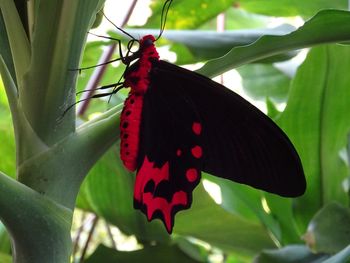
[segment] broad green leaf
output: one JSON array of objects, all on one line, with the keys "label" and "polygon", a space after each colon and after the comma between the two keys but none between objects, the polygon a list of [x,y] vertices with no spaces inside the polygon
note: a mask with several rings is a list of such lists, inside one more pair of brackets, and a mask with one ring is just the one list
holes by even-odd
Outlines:
[{"label": "broad green leaf", "polygon": [[194,263],[199,261],[193,259],[188,256],[175,245],[163,245],[147,246],[142,249],[134,251],[118,251],[108,247],[100,245],[90,257],[83,262],[90,263],[107,263],[126,262],[161,263],[180,263]]},{"label": "broad green leaf", "polygon": [[318,263],[325,262],[324,260],[328,258],[328,256],[323,254],[318,255],[311,252],[306,246],[300,245],[290,245],[277,250],[264,250],[255,258],[254,263],[310,263],[310,262],[314,263]]},{"label": "broad green leaf", "polygon": [[343,190],[342,183],[348,174],[348,168],[339,156],[339,152],[346,146],[348,133],[350,129],[350,120],[348,116],[348,106],[350,102],[350,91],[348,85],[350,78],[348,72],[350,68],[350,46],[344,46],[334,45],[315,48],[310,51],[305,61],[300,67],[292,83],[288,103],[278,123],[291,139],[301,158],[307,181],[307,190],[304,196],[297,199],[294,208],[301,231],[305,231],[307,225],[315,213],[325,204],[334,200],[345,205],[348,201],[348,194]]},{"label": "broad green leaf", "polygon": [[236,3],[242,8],[251,12],[274,16],[297,16],[299,15],[309,17],[313,15],[317,12],[322,9],[326,9],[330,8],[335,9],[347,9],[348,5],[347,0],[331,0],[333,1],[325,0],[306,0],[302,1],[286,0],[271,0],[267,1],[253,0],[235,0]]},{"label": "broad green leaf", "polygon": [[[11,246],[9,234],[8,234],[4,225],[0,222],[0,252],[6,253],[10,253],[11,251]],[[2,262],[1,259],[0,262]]]},{"label": "broad green leaf", "polygon": [[272,194],[268,193],[264,193],[265,199],[271,213],[275,219],[279,224],[281,230],[281,234],[278,238],[281,245],[302,243],[301,236],[302,232],[298,229],[293,212],[294,202],[295,204],[295,199],[289,198],[284,198],[277,195]]},{"label": "broad green leaf", "polygon": [[[225,13],[225,30],[241,29],[256,28],[266,28],[271,18],[266,16],[254,14],[239,8],[229,8]],[[216,19],[214,19],[212,29],[216,29],[217,23]]]},{"label": "broad green leaf", "polygon": [[350,12],[335,10],[326,10],[320,12],[302,26],[297,30],[289,34],[282,36],[264,36],[252,44],[247,46],[234,48],[223,57],[209,61],[200,69],[197,72],[203,75],[210,76],[215,76],[233,68],[249,63],[289,51],[327,43],[338,43],[348,41],[350,40]]},{"label": "broad green leaf", "polygon": [[[166,28],[173,29],[193,29],[198,27],[204,23],[210,20],[229,8],[232,4],[234,0],[219,0],[215,1],[205,0],[195,1],[181,0],[173,1],[168,13],[166,21]],[[152,28],[160,28],[160,24],[162,11],[164,5],[164,1],[157,0],[159,1],[154,1],[152,6],[151,6],[153,13],[147,22],[145,27]]]},{"label": "broad green leaf", "polygon": [[342,263],[349,262],[350,258],[350,245],[348,246],[338,253],[334,255],[328,259],[323,262],[324,263]]},{"label": "broad green leaf", "polygon": [[209,253],[208,248],[205,248],[203,244],[198,244],[198,242],[193,242],[189,241],[189,239],[185,237],[178,236],[173,239],[176,242],[174,242],[179,248],[193,259],[194,259],[200,262],[208,262],[209,259],[208,254]]},{"label": "broad green leaf", "polygon": [[262,202],[263,196],[261,192],[253,188],[248,186],[227,181],[227,180],[213,176],[206,175],[205,178],[212,182],[216,183],[220,188],[221,195],[222,201],[221,206],[226,210],[243,219],[248,222],[253,223],[259,223],[259,221],[269,230],[276,239],[280,240],[281,234],[281,230],[279,224],[279,222],[275,220],[273,215],[269,214],[264,210]]},{"label": "broad green leaf", "polygon": [[274,246],[266,231],[261,224],[252,222],[241,217],[230,213],[226,211],[217,204],[209,197],[208,193],[204,191],[202,185],[199,185],[195,190],[193,194],[193,200],[192,207],[188,210],[182,211],[176,215],[174,231],[177,234],[191,236],[204,241],[225,251],[233,252],[245,256],[249,255],[251,256],[265,248],[273,248]]},{"label": "broad green leaf", "polygon": [[304,236],[304,238],[310,248],[314,251],[318,253],[327,253],[332,254],[337,252],[345,248],[350,242],[350,209],[341,205],[337,203],[330,203],[321,209],[314,217],[310,222],[308,227],[307,232]]},{"label": "broad green leaf", "polygon": [[273,118],[273,120],[278,118],[278,117],[281,113],[277,108],[275,104],[267,97],[266,100],[267,114],[272,120]]},{"label": "broad green leaf", "polygon": [[12,257],[10,255],[2,253],[0,253],[0,262],[3,263],[13,263]]},{"label": "broad green leaf", "polygon": [[245,92],[252,98],[258,100],[264,100],[267,98],[271,99],[277,102],[281,102],[286,101],[289,90],[290,82],[290,78],[277,69],[271,65],[267,64],[252,64],[250,65],[246,65],[239,68],[238,71],[242,78],[242,84]]}]

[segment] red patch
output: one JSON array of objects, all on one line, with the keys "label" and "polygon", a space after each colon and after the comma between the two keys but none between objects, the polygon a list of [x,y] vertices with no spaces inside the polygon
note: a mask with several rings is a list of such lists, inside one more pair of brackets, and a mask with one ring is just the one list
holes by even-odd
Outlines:
[{"label": "red patch", "polygon": [[147,207],[147,216],[148,220],[152,220],[155,211],[160,211],[162,214],[163,220],[169,233],[172,231],[173,222],[172,211],[174,206],[179,205],[188,206],[188,200],[186,192],[182,191],[178,191],[174,193],[170,202],[168,202],[165,198],[161,197],[154,197],[152,193],[148,192],[144,192],[145,187],[150,181],[154,181],[154,189],[156,189],[159,184],[164,181],[169,181],[169,162],[167,162],[160,168],[154,167],[154,163],[149,161],[146,155],[141,167],[137,174],[135,183],[134,194],[134,198],[139,202]]},{"label": "red patch", "polygon": [[192,148],[191,151],[191,152],[194,157],[199,159],[200,157],[201,159],[202,153],[202,148],[200,146],[196,146]]},{"label": "red patch", "polygon": [[186,206],[188,202],[187,196],[186,192],[182,191],[179,191],[174,194],[170,203],[165,199],[160,197],[155,197],[150,193],[145,193],[143,196],[143,202],[147,207],[147,217],[149,221],[151,220],[155,211],[161,211],[164,219],[164,222],[168,232],[172,232],[173,220],[171,216],[172,210],[175,205],[181,205]]},{"label": "red patch", "polygon": [[181,156],[182,152],[179,148],[176,153],[177,156]]},{"label": "red patch", "polygon": [[193,132],[197,135],[200,135],[201,133],[202,127],[200,123],[196,122],[194,122],[192,126],[192,128]]},{"label": "red patch", "polygon": [[186,173],[186,177],[188,181],[192,183],[196,181],[198,177],[198,172],[195,168],[191,168],[187,170]]}]

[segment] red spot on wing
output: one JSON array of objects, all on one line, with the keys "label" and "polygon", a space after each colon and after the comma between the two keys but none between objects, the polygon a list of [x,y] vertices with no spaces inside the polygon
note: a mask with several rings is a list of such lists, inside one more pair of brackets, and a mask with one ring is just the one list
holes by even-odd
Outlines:
[{"label": "red spot on wing", "polygon": [[197,135],[200,135],[201,133],[202,127],[200,123],[196,122],[194,122],[192,126],[192,128],[193,132]]},{"label": "red spot on wing", "polygon": [[188,181],[192,183],[193,182],[195,182],[198,178],[198,172],[195,168],[191,168],[187,170],[186,173],[186,177]]},{"label": "red spot on wing", "polygon": [[192,155],[196,158],[198,159],[201,158],[202,154],[202,149],[201,147],[197,145],[198,146],[193,147],[191,150]]}]

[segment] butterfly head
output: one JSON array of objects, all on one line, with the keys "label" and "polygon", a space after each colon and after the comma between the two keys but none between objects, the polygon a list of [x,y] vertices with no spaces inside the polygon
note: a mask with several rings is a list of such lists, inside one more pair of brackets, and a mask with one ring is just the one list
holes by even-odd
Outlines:
[{"label": "butterfly head", "polygon": [[140,47],[145,48],[149,47],[154,45],[154,43],[156,40],[154,36],[152,35],[147,35],[143,37],[140,41]]}]

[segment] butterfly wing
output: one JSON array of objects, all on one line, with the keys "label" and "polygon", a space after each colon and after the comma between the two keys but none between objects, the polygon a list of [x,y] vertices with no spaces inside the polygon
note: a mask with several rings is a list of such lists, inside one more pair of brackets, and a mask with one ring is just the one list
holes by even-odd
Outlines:
[{"label": "butterfly wing", "polygon": [[298,196],[304,193],[306,185],[303,171],[299,157],[289,139],[279,127],[263,113],[238,95],[221,85],[201,75],[163,61],[157,61],[153,65],[150,75],[151,84],[144,98],[140,134],[140,149],[138,163],[139,167],[135,187],[135,207],[144,211],[149,220],[158,217],[163,221],[167,229],[171,233],[175,213],[191,206],[193,188],[199,183],[201,171],[283,196],[292,197]]}]

